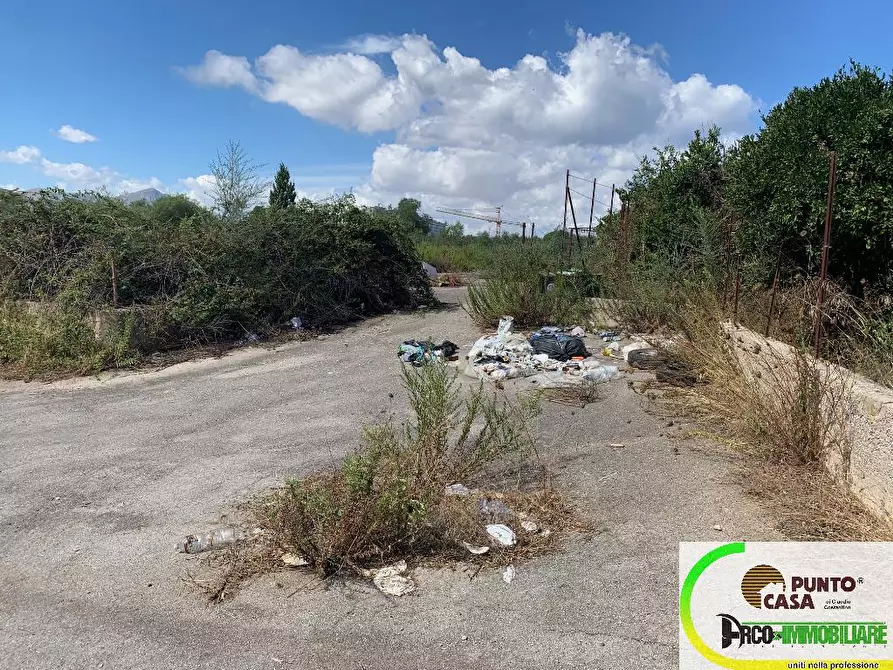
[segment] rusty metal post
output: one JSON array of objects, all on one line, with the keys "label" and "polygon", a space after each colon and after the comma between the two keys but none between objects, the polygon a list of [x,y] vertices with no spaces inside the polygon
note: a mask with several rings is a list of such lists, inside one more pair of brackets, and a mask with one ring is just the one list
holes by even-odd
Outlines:
[{"label": "rusty metal post", "polygon": [[563,226],[562,230],[566,233],[567,225],[567,216],[568,198],[570,194],[569,186],[569,182],[570,172],[568,168],[566,171],[566,181],[564,193],[564,207]]},{"label": "rusty metal post", "polygon": [[588,232],[588,244],[591,245],[592,228],[594,209],[596,190],[596,178],[593,179],[592,193],[590,207],[589,223]]},{"label": "rusty metal post", "polygon": [[576,236],[578,251],[581,251],[581,246],[577,221],[575,214],[575,210],[570,192],[569,190],[567,195],[574,226],[574,232],[571,236],[569,247],[570,252],[569,257],[569,261],[571,260],[574,236]]},{"label": "rusty metal post", "polygon": [[764,335],[767,339],[769,337],[770,327],[775,304],[776,296],[779,282],[780,268],[782,257],[782,250],[783,246],[780,242],[777,258],[772,288],[770,303],[766,323]]},{"label": "rusty metal post", "polygon": [[823,333],[822,320],[822,312],[824,299],[825,285],[827,280],[828,258],[829,252],[833,205],[836,182],[836,152],[831,152],[830,157],[829,176],[822,255],[820,277],[816,307],[816,317],[814,335],[815,358],[819,358]]},{"label": "rusty metal post", "polygon": [[732,321],[733,325],[737,325],[737,318],[739,302],[741,281],[741,252],[739,251],[736,256],[736,277],[735,281],[734,304]]}]

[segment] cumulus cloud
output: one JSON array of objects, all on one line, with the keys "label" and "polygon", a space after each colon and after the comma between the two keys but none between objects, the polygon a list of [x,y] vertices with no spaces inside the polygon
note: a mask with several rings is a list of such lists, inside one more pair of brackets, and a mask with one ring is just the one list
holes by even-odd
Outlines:
[{"label": "cumulus cloud", "polygon": [[113,194],[124,193],[151,187],[163,189],[162,181],[154,177],[147,179],[131,179],[108,167],[95,168],[89,165],[78,162],[65,163],[53,161],[45,157],[37,147],[23,145],[14,150],[6,151],[0,150],[0,162],[32,166],[42,174],[55,180],[54,185],[69,190],[106,190]]},{"label": "cumulus cloud", "polygon": [[79,144],[84,143],[88,143],[97,141],[97,137],[80,129],[78,129],[66,124],[60,127],[54,134],[61,139],[68,142]]},{"label": "cumulus cloud", "polygon": [[[625,36],[609,33],[596,35],[570,30],[574,45],[553,64],[541,55],[524,55],[510,67],[491,68],[450,46],[440,49],[424,35],[362,35],[341,45],[338,53],[307,54],[293,46],[277,45],[251,63],[247,58],[209,51],[200,64],[183,70],[192,81],[218,86],[238,86],[268,102],[287,104],[309,118],[360,132],[393,131],[393,140],[374,149],[370,179],[354,189],[361,201],[394,201],[405,195],[420,197],[429,208],[439,203],[455,206],[504,206],[516,216],[555,222],[562,213],[564,169],[597,178],[601,184],[623,183],[643,155],[655,145],[686,142],[694,129],[715,123],[723,127],[726,137],[734,137],[751,130],[757,102],[737,84],[715,84],[699,73],[675,82],[662,65],[665,55],[659,46],[643,48]],[[596,212],[601,212],[610,196],[610,188],[598,190]],[[370,55],[388,54],[393,67],[386,72]]]},{"label": "cumulus cloud", "polygon": [[0,151],[0,162],[16,164],[28,164],[33,163],[39,160],[41,156],[41,152],[37,147],[22,145],[13,150],[7,151]]},{"label": "cumulus cloud", "polygon": [[401,43],[401,38],[382,35],[368,34],[352,38],[346,41],[339,46],[340,50],[363,55],[373,55],[377,54],[390,53],[399,47]]},{"label": "cumulus cloud", "polygon": [[241,57],[228,56],[216,50],[209,50],[205,55],[200,65],[178,69],[186,78],[198,84],[227,87],[232,86],[240,86],[250,91],[254,90],[255,79],[247,58]]}]

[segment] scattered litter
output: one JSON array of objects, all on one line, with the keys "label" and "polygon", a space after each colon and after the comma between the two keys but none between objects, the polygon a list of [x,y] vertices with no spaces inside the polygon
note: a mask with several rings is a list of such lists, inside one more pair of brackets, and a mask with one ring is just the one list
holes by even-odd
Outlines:
[{"label": "scattered litter", "polygon": [[373,571],[373,582],[379,590],[389,595],[398,596],[402,596],[412,592],[417,588],[414,582],[411,578],[402,575],[407,569],[407,564],[405,559],[392,565]]},{"label": "scattered litter", "polygon": [[520,522],[522,527],[526,532],[534,533],[538,532],[539,528],[538,524],[531,520],[524,520]]},{"label": "scattered litter", "polygon": [[503,524],[490,524],[486,526],[486,530],[489,536],[502,546],[512,546],[516,544],[516,537],[511,528]]},{"label": "scattered litter", "polygon": [[432,265],[428,263],[423,261],[421,265],[425,273],[429,279],[436,279],[438,272],[436,268]]},{"label": "scattered litter", "polygon": [[236,543],[244,539],[245,535],[243,531],[239,528],[233,527],[223,527],[203,534],[195,535],[187,535],[182,541],[177,544],[177,551],[184,553],[193,554],[211,550],[217,550]]},{"label": "scattered litter", "polygon": [[463,547],[473,554],[477,555],[481,555],[489,551],[489,546],[476,546],[464,541],[461,542]]},{"label": "scattered litter", "polygon": [[403,342],[398,348],[397,356],[404,362],[410,363],[417,367],[425,363],[435,359],[445,360],[453,359],[458,352],[458,346],[447,340],[438,345],[428,341],[424,341],[409,340]]},{"label": "scattered litter", "polygon": [[595,383],[599,383],[606,382],[619,377],[620,375],[618,368],[612,365],[601,365],[601,366],[590,369],[581,376],[583,380]]},{"label": "scattered litter", "polygon": [[504,521],[513,516],[512,510],[501,501],[497,499],[481,498],[478,502],[478,509],[481,515],[492,522]]},{"label": "scattered litter", "polygon": [[445,487],[445,495],[460,496],[466,496],[470,495],[472,491],[464,485],[460,483],[455,483]]},{"label": "scattered litter", "polygon": [[528,339],[523,334],[511,332],[514,326],[513,317],[503,316],[496,333],[479,338],[471,347],[466,357],[465,375],[472,378],[500,381],[536,375],[535,383],[540,383],[543,388],[554,388],[581,383],[586,371],[603,367],[608,369],[595,375],[599,380],[606,381],[617,377],[616,367],[604,366],[598,359],[590,357],[582,339],[572,333],[586,333],[581,326],[575,326],[569,333],[559,326],[544,326],[532,333]]},{"label": "scattered litter", "polygon": [[723,527],[721,525],[717,524],[718,525],[714,525],[713,528],[716,531],[722,531],[723,529]]},{"label": "scattered litter", "polygon": [[609,443],[608,447],[620,449],[625,447],[625,444],[621,443]]},{"label": "scattered litter", "polygon": [[551,534],[551,530],[549,529],[545,529],[540,533],[541,537],[547,537]]},{"label": "scattered litter", "polygon": [[302,320],[296,316],[291,318],[290,322],[293,330],[299,330],[303,328]]},{"label": "scattered litter", "polygon": [[641,348],[629,352],[627,359],[628,363],[633,367],[646,370],[654,370],[661,366],[665,361],[665,357],[659,349],[651,348]]},{"label": "scattered litter", "polygon": [[623,356],[624,360],[629,360],[629,354],[634,351],[645,349],[649,349],[650,345],[645,342],[633,342],[621,348],[621,352]]},{"label": "scattered litter", "polygon": [[502,580],[507,584],[511,584],[516,575],[516,570],[513,565],[508,565],[510,566],[505,567],[502,574]]},{"label": "scattered litter", "polygon": [[585,336],[585,329],[579,326],[575,326],[569,331],[569,335],[573,337],[581,338]]},{"label": "scattered litter", "polygon": [[605,350],[608,350],[612,352],[616,352],[620,350],[620,344],[616,341],[611,341],[606,347],[605,345]]},{"label": "scattered litter", "polygon": [[563,361],[579,356],[584,358],[589,356],[582,339],[563,333],[545,332],[541,330],[531,334],[530,343],[536,354],[546,354],[552,359]]},{"label": "scattered litter", "polygon": [[305,557],[292,553],[286,553],[281,556],[282,563],[291,567],[300,567],[309,565],[309,561]]}]

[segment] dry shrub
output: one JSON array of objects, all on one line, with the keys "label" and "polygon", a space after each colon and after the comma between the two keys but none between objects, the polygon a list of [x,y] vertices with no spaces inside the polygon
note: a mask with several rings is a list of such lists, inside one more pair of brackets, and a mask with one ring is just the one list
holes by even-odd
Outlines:
[{"label": "dry shrub", "polygon": [[846,418],[852,407],[850,372],[817,360],[800,350],[761,338],[747,339],[724,319],[714,296],[708,291],[690,292],[676,323],[687,339],[672,351],[698,372],[698,383],[689,389],[675,389],[664,396],[667,403],[697,418],[708,429],[748,453],[746,477],[750,492],[756,494],[776,514],[779,529],[793,539],[854,540],[893,539],[893,527],[876,517],[841,483],[847,480],[850,451]]},{"label": "dry shrub", "polygon": [[[527,514],[551,530],[572,517],[571,507],[549,485],[538,454],[533,424],[539,412],[536,396],[526,396],[513,403],[481,386],[462,398],[452,370],[436,362],[419,368],[404,367],[403,380],[411,408],[411,419],[399,426],[392,421],[365,428],[361,447],[330,471],[288,480],[284,486],[250,504],[252,524],[261,530],[249,542],[206,559],[204,574],[192,577],[212,600],[219,601],[246,579],[281,567],[280,557],[286,552],[304,556],[319,580],[403,559],[440,561],[456,559],[495,562],[506,551],[514,558],[534,554],[551,547],[558,533],[543,534],[517,532],[519,545],[508,549],[492,548],[483,558],[470,554],[461,544],[490,545],[479,503],[484,498],[504,501],[514,519]],[[476,495],[445,495],[445,488],[456,482],[481,489]],[[514,471],[514,490],[492,490],[492,481]]]}]

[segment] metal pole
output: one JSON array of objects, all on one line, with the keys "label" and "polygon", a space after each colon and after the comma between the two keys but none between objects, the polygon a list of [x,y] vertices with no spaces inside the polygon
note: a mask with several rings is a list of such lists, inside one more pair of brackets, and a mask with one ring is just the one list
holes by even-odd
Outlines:
[{"label": "metal pole", "polygon": [[564,204],[563,229],[562,227],[563,232],[566,232],[567,224],[567,211],[569,192],[569,181],[570,173],[568,168],[566,172],[565,199]]},{"label": "metal pole", "polygon": [[819,359],[823,331],[822,324],[822,312],[824,299],[825,285],[827,278],[828,261],[834,196],[836,184],[836,152],[831,152],[830,157],[829,178],[825,222],[821,267],[816,308],[816,316],[814,336],[815,357]]},{"label": "metal pole", "polygon": [[782,245],[780,242],[777,258],[769,309],[767,317],[764,336],[767,338],[769,337],[770,328],[772,316],[774,309],[778,285],[779,282],[780,266],[782,258]]},{"label": "metal pole", "polygon": [[531,240],[534,238],[535,234],[535,222],[531,222],[531,235],[530,233]]},{"label": "metal pole", "polygon": [[610,202],[609,213],[609,217],[610,219],[613,215],[613,209],[615,193],[615,186],[616,185],[612,184],[611,197]]},{"label": "metal pole", "polygon": [[573,242],[574,234],[576,235],[578,250],[581,250],[581,245],[579,236],[579,232],[575,215],[575,211],[572,200],[572,197],[569,190],[568,191],[567,197],[569,203],[574,225],[574,233],[570,237],[569,252],[569,263],[572,256]]},{"label": "metal pole", "polygon": [[589,244],[591,244],[592,227],[594,210],[595,199],[596,185],[596,180],[594,177],[593,182],[592,193],[590,207],[590,209],[588,235]]},{"label": "metal pole", "polygon": [[526,241],[526,222],[522,222],[521,227],[522,225],[522,243]]},{"label": "metal pole", "polygon": [[501,231],[501,207],[496,207],[496,237],[500,237]]}]

